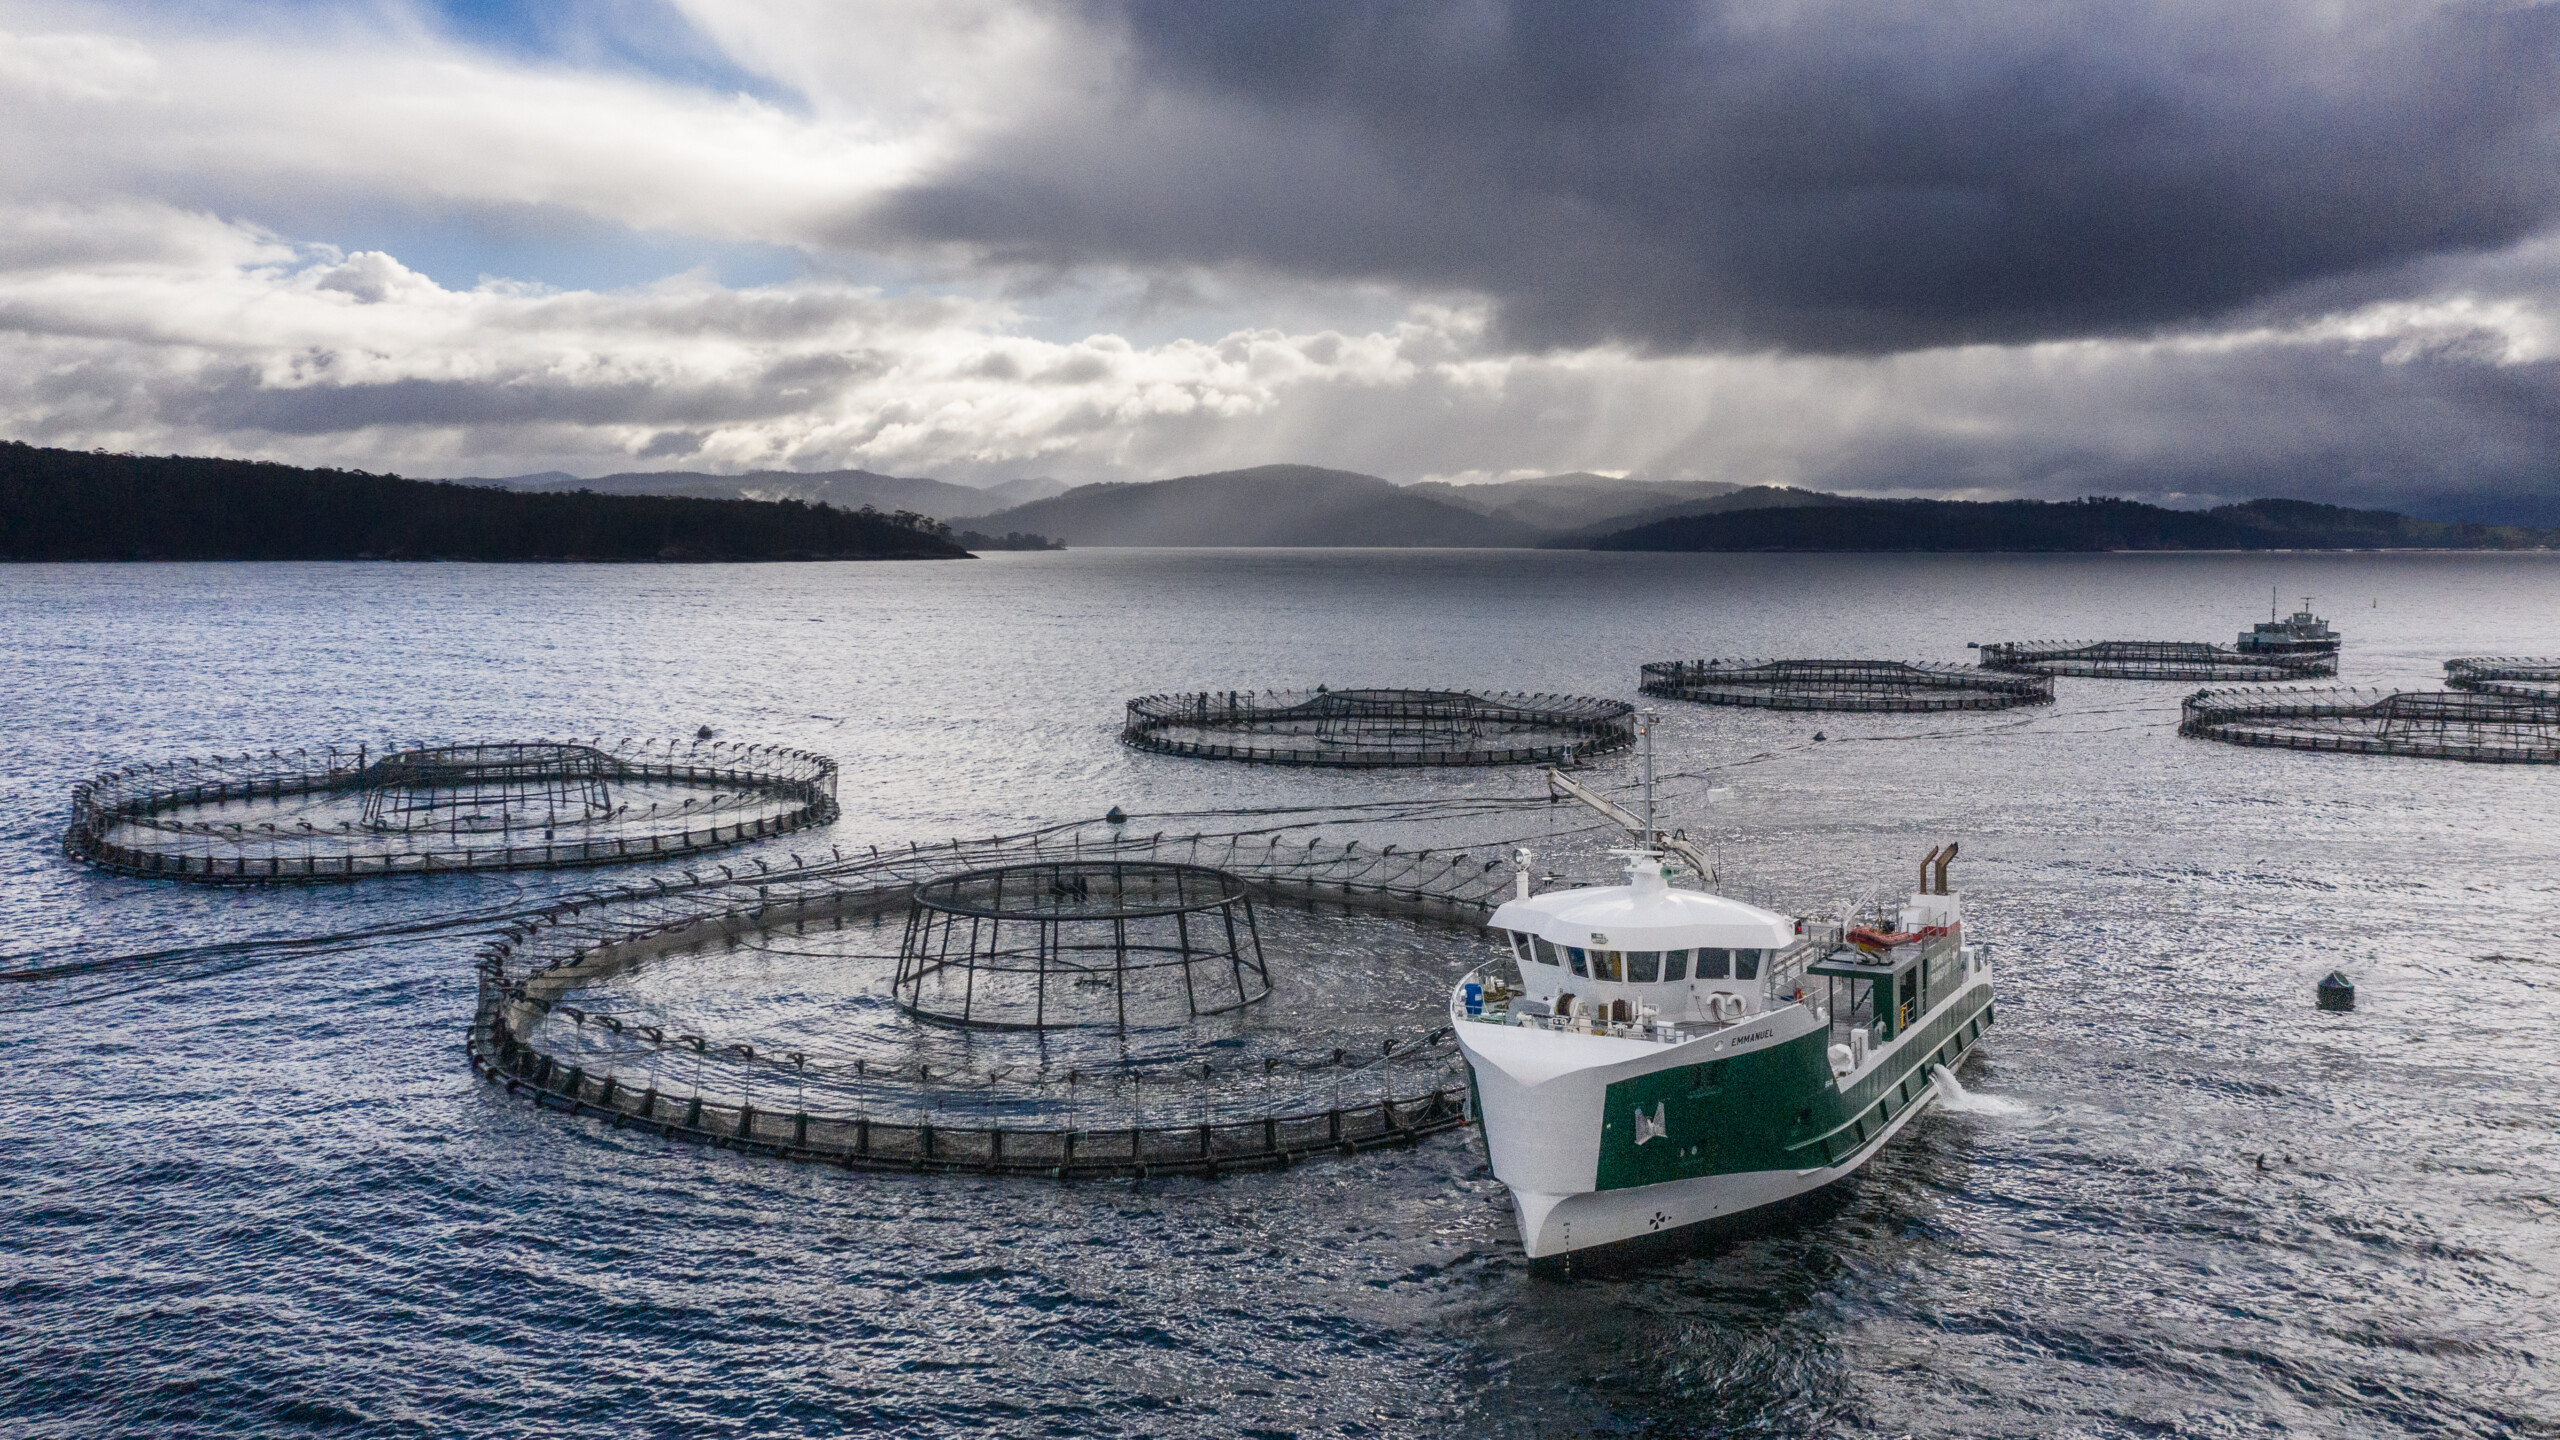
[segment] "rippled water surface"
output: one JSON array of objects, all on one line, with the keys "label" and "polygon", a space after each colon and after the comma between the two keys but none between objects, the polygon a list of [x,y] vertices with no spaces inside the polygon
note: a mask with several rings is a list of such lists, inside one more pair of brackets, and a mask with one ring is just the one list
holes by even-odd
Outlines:
[{"label": "rippled water surface", "polygon": [[[0,948],[9,970],[120,962],[0,988],[0,1434],[966,1434],[2548,1435],[2560,1432],[2560,837],[2560,772],[2234,750],[2173,735],[2179,685],[2061,680],[2055,706],[1988,716],[1804,716],[1666,706],[1664,801],[1751,893],[1812,907],[1900,878],[1938,840],[1959,838],[1976,927],[2003,955],[2001,1022],[1963,1078],[1982,1103],[1929,1113],[1872,1167],[1788,1225],[1614,1273],[1528,1277],[1503,1195],[1469,1138],[1243,1179],[1074,1185],[851,1175],[703,1151],[533,1111],[474,1082],[462,1056],[473,947],[499,917],[596,877],[482,876],[265,892],[188,889],[82,873],[55,848],[71,784],[124,761],[323,742],[690,733],[698,725],[837,755],[846,815],[822,842],[845,847],[992,834],[1123,805],[1154,829],[1212,824],[1179,813],[1423,796],[1534,797],[1528,772],[1369,775],[1250,770],[1127,752],[1114,742],[1122,699],[1161,689],[1420,684],[1631,695],[1640,661],[1738,654],[1964,659],[1968,639],[2216,638],[2306,591],[2346,635],[2349,684],[2431,684],[2450,655],[2560,653],[2560,557],[1733,558],[1491,553],[1082,551],[947,564],[702,567],[246,566],[9,567],[0,577],[0,677],[13,748],[0,785]],[[253,936],[317,936],[469,913],[488,926],[287,949],[209,949]],[[1528,805],[1422,838],[1497,838],[1581,823]],[[2316,1013],[2310,985],[2335,965],[2358,979],[2358,1012]],[[1599,879],[1594,843],[1551,845],[1557,867]]]}]

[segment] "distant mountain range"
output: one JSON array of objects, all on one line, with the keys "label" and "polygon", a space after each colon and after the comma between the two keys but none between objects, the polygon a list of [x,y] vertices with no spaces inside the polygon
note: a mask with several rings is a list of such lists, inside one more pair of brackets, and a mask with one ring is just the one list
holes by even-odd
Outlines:
[{"label": "distant mountain range", "polygon": [[1966,502],[1867,499],[1779,487],[1742,488],[1706,482],[1641,482],[1581,473],[1478,486],[1432,484],[1398,487],[1376,477],[1305,466],[1277,465],[1142,483],[1089,485],[981,518],[978,528],[1032,531],[1083,546],[1237,546],[1542,547],[1674,551],[2052,551],[2314,549],[2511,549],[2560,547],[2560,531],[2436,521],[2294,500],[2264,499],[2202,511],[2180,511],[2127,500]]},{"label": "distant mountain range", "polygon": [[1010,480],[980,489],[931,479],[899,477],[856,469],[818,472],[755,471],[737,475],[718,475],[700,472],[627,472],[586,479],[559,472],[454,482],[539,492],[591,491],[598,494],[669,496],[776,501],[792,500],[856,511],[867,505],[883,512],[911,511],[947,521],[971,519],[1066,491],[1065,483],[1047,478]]},{"label": "distant mountain range", "polygon": [[1742,487],[1720,482],[1641,481],[1580,472],[1468,486],[1427,482],[1406,487],[1405,493],[1424,496],[1486,515],[1498,516],[1547,532],[1577,532],[1607,520],[1671,512],[1732,494]]},{"label": "distant mountain range", "polygon": [[1271,546],[1517,547],[1535,544],[1549,532],[1506,516],[1463,507],[1366,475],[1299,465],[1273,465],[1152,482],[1087,485],[985,517],[983,528],[1031,531],[1061,539],[1071,546]]},{"label": "distant mountain range", "polygon": [[1399,487],[1378,477],[1308,466],[1273,465],[1151,482],[1094,484],[984,517],[983,527],[1029,530],[1086,546],[1516,547],[1579,543],[1644,521],[1735,508],[1855,503],[1813,492],[1701,482],[1641,482],[1584,473],[1471,486],[1430,483]]},{"label": "distant mountain range", "polygon": [[1584,548],[1620,551],[2015,551],[2560,548],[2560,530],[2464,523],[2274,498],[2192,512],[2121,500],[1967,502],[1865,499],[1790,488],[1633,481],[1582,472],[1487,485],[1396,485],[1374,476],[1302,465],[1274,465],[1155,481],[1067,487],[1046,478],[979,488],[865,472],[629,473],[586,479],[560,474],[437,483],[237,461],[100,455],[0,443],[0,558],[275,558],[332,556],[682,558],[960,554],[952,539],[979,549],[1071,546]]},{"label": "distant mountain range", "polygon": [[718,475],[699,472],[627,472],[585,479],[558,472],[459,482],[533,491],[781,500],[919,513],[991,533],[1010,531],[1051,536],[1077,546],[1518,546],[1595,537],[1647,521],[1732,508],[1850,503],[1815,492],[1703,482],[1645,482],[1582,472],[1470,486],[1433,482],[1401,487],[1378,477],[1301,465],[1273,465],[1165,480],[1069,487],[1053,479],[1021,479],[981,488],[859,470]]}]

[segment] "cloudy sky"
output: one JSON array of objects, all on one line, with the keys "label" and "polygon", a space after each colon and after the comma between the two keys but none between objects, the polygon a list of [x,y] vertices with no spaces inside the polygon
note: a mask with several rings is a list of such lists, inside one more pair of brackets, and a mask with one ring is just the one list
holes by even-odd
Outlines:
[{"label": "cloudy sky", "polygon": [[963,480],[1149,478],[1285,459],[1421,480],[1580,470],[1958,496],[2131,494],[2183,503],[2274,493],[2470,514],[2560,496],[2560,9],[2415,0],[1682,0],[1219,3],[1215,0],[559,0],[549,4],[0,3],[0,436],[53,445],[259,456],[424,475],[854,467]]}]

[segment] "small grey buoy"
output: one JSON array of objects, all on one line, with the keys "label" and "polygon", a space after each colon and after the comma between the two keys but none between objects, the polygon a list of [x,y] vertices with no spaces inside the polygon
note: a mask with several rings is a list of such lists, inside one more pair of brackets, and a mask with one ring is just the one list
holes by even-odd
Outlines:
[{"label": "small grey buoy", "polygon": [[715,737],[713,728],[706,724],[698,728],[695,739],[700,740],[709,740]]},{"label": "small grey buoy", "polygon": [[1127,823],[1128,817],[1119,806],[1115,805],[1106,813],[1104,818],[1109,825],[1121,825]]},{"label": "small grey buoy", "polygon": [[1816,731],[1812,737],[1813,741],[1818,743],[1826,741],[1827,737],[1823,731]]},{"label": "small grey buoy", "polygon": [[2340,970],[2334,970],[2319,982],[2316,988],[2316,997],[2318,1008],[2325,1011],[2352,1011],[2355,1006],[2355,989],[2351,980]]}]

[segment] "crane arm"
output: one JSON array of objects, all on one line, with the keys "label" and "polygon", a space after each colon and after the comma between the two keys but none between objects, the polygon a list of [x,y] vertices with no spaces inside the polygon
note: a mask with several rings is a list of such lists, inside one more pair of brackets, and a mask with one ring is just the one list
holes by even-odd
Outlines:
[{"label": "crane arm", "polygon": [[1701,848],[1689,840],[1668,837],[1657,829],[1648,837],[1643,818],[1551,767],[1545,771],[1551,797],[1573,799],[1591,808],[1626,830],[1649,848],[1661,849],[1679,858],[1712,887],[1718,883],[1714,868]]}]

